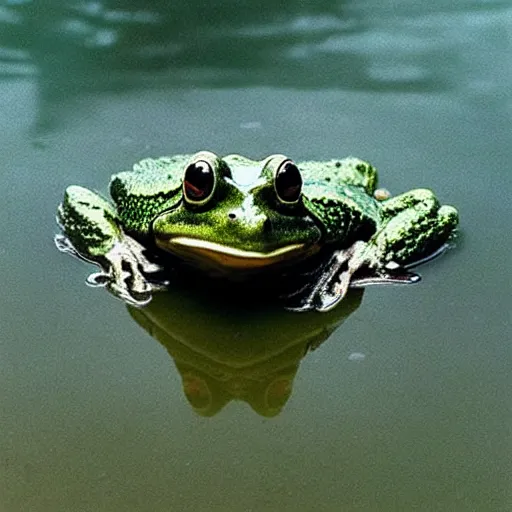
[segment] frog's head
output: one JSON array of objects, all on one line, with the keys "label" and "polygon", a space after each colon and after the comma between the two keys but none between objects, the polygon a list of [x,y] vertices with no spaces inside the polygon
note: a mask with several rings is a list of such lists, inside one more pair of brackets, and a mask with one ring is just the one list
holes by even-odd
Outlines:
[{"label": "frog's head", "polygon": [[240,271],[244,272],[300,260],[318,251],[321,232],[304,207],[302,200],[302,177],[296,165],[283,155],[273,155],[258,163],[235,154],[220,158],[211,152],[200,152],[195,155],[184,170],[182,182],[182,199],[173,208],[158,215],[152,225],[155,242],[160,248],[202,267],[227,272]]}]

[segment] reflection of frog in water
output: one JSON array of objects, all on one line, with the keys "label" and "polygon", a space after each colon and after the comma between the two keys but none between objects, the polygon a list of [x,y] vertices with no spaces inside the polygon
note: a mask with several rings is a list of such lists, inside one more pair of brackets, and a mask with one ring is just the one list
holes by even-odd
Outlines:
[{"label": "reflection of frog in water", "polygon": [[161,269],[154,259],[170,253],[194,267],[210,273],[238,279],[291,273],[321,252],[333,255],[315,276],[316,283],[302,302],[302,309],[328,310],[343,298],[354,275],[359,272],[373,277],[373,281],[407,280],[411,277],[403,269],[442,249],[458,224],[458,213],[452,206],[441,206],[431,190],[420,189],[380,201],[375,198],[377,175],[373,166],[354,158],[339,160],[295,163],[285,156],[273,155],[261,161],[253,161],[237,154],[220,158],[208,151],[195,154],[144,160],[135,165],[133,171],[113,175],[110,188],[115,207],[95,193],[78,186],[69,187],[59,211],[59,220],[65,235],[56,238],[59,248],[101,265],[103,271],[92,276],[94,281],[104,283],[109,290],[130,304],[143,305],[148,302],[154,288],[150,274]]},{"label": "reflection of frog in water", "polygon": [[182,380],[184,393],[193,409],[200,415],[213,416],[231,401],[245,401],[260,415],[270,417],[278,415],[291,395],[294,378],[303,357],[326,340],[330,335],[361,303],[364,290],[351,290],[339,307],[321,315],[313,313],[298,315],[283,310],[279,307],[266,305],[262,309],[227,299],[228,308],[223,300],[212,304],[209,291],[198,293],[183,286],[177,286],[171,292],[156,294],[150,304],[143,308],[128,307],[131,317],[164,346],[174,361]]}]

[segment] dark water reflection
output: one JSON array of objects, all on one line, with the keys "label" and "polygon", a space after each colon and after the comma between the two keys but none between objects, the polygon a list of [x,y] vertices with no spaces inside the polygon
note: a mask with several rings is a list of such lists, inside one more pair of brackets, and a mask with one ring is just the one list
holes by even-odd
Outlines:
[{"label": "dark water reflection", "polygon": [[[192,510],[223,511],[512,511],[512,429],[511,382],[510,205],[512,146],[512,8],[509,1],[380,1],[376,0],[257,2],[93,2],[6,0],[0,3],[0,264],[0,508],[1,512],[136,511]],[[319,348],[300,360],[304,346],[295,344],[289,383],[274,389],[283,393],[269,420],[249,408],[254,398],[223,388],[220,412],[206,419],[193,412],[189,393],[204,389],[180,372],[200,350],[199,368],[218,363],[216,352],[185,343],[181,333],[160,345],[133,321],[122,303],[82,283],[91,269],[57,253],[53,245],[55,211],[66,185],[77,183],[105,192],[109,176],[146,156],[192,152],[206,147],[221,154],[236,152],[258,158],[277,151],[298,159],[324,159],[352,154],[370,160],[381,171],[382,185],[398,192],[422,186],[432,187],[444,202],[460,207],[463,231],[458,248],[422,271],[424,283],[410,288],[368,288],[360,306]],[[192,315],[190,323],[212,341],[219,332],[204,316]]]},{"label": "dark water reflection", "polygon": [[156,295],[146,308],[140,309],[129,307],[130,316],[154,338],[164,346],[173,360],[182,380],[184,394],[195,412],[205,417],[217,415],[232,400],[245,402],[257,413],[266,417],[273,417],[281,413],[292,393],[293,383],[301,362],[312,351],[318,349],[341,324],[360,306],[364,290],[351,290],[341,306],[321,316],[315,313],[297,315],[277,305],[262,307],[261,301],[256,301],[252,306],[242,305],[239,300],[219,300],[212,304],[211,293],[201,295],[189,289],[174,290]]}]

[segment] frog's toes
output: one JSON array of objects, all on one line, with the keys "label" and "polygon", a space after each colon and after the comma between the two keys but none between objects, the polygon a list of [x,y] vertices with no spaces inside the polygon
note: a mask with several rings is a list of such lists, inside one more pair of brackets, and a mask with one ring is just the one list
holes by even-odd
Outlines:
[{"label": "frog's toes", "polygon": [[127,286],[123,283],[111,282],[106,285],[106,289],[115,296],[131,306],[141,307],[146,305],[152,300],[152,288],[147,282],[144,290],[137,290]]},{"label": "frog's toes", "polygon": [[99,271],[101,272],[96,272],[89,275],[86,280],[86,285],[93,287],[105,287],[111,280],[111,276],[103,271]]},{"label": "frog's toes", "polygon": [[111,281],[120,285],[122,283],[129,283],[130,288],[136,292],[145,292],[147,289],[147,282],[142,272],[144,265],[149,262],[135,244],[136,242],[127,236],[123,241],[115,244],[110,251],[108,251],[105,257],[109,264],[108,272],[111,277]]},{"label": "frog's toes", "polygon": [[103,270],[89,275],[86,281],[89,286],[98,287],[104,287],[115,296],[128,304],[136,306],[144,306],[151,300],[153,288],[145,279],[138,269],[123,270],[123,262],[117,259],[107,270]]},{"label": "frog's toes", "polygon": [[125,246],[129,249],[132,254],[137,265],[141,268],[143,272],[148,273],[153,273],[161,271],[164,268],[160,265],[150,261],[144,254],[145,248],[138,242],[134,239],[130,237],[126,236],[124,239]]},{"label": "frog's toes", "polygon": [[57,248],[61,252],[66,253],[76,257],[80,257],[78,253],[68,238],[64,235],[60,234],[56,234],[54,237],[54,242]]},{"label": "frog's toes", "polygon": [[318,303],[315,310],[323,312],[331,310],[345,297],[350,287],[353,276],[362,266],[367,265],[373,262],[371,258],[367,243],[362,241],[357,241],[350,247],[342,251],[337,251],[336,256],[338,262],[329,271],[329,279],[327,284],[318,296]]},{"label": "frog's toes", "polygon": [[367,243],[358,240],[356,243],[344,250],[338,250],[334,252],[329,260],[325,265],[320,277],[317,282],[307,294],[298,307],[292,308],[297,311],[305,311],[309,310],[326,311],[333,309],[347,294],[353,274],[364,264],[368,261]]},{"label": "frog's toes", "polygon": [[86,282],[91,286],[103,286],[111,293],[125,302],[139,307],[145,305],[151,300],[152,292],[158,289],[157,285],[153,286],[146,278],[145,272],[156,272],[162,270],[162,267],[149,261],[144,254],[144,247],[129,236],[124,236],[122,240],[114,244],[112,248],[100,259],[95,262],[101,267],[102,271],[90,275]]}]

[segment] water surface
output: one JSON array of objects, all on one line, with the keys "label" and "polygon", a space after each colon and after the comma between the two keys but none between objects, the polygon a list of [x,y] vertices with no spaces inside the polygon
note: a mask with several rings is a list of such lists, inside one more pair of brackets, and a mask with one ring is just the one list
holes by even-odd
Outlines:
[{"label": "water surface", "polygon": [[[5,0],[0,7],[0,180],[2,196],[0,331],[0,511],[160,511],[507,511],[512,509],[511,362],[510,204],[512,147],[511,56],[512,12],[509,1],[399,2],[362,1],[269,3],[263,6],[226,1],[212,4],[125,1],[36,3]],[[189,400],[199,381],[182,381],[184,365],[170,356],[178,353],[147,334],[118,300],[83,284],[93,268],[59,254],[52,245],[55,209],[67,184],[80,184],[105,192],[110,174],[128,168],[142,157],[193,152],[204,147],[222,154],[238,152],[257,159],[278,152],[300,159],[324,159],[352,154],[373,162],[381,172],[381,184],[396,193],[417,187],[432,187],[444,202],[459,206],[462,222],[458,248],[420,271],[425,279],[419,286],[368,288],[359,306],[323,344],[303,358],[291,356],[289,378],[281,389],[287,399],[271,418],[244,400],[228,400],[213,416],[200,415]],[[212,320],[195,315],[205,332],[220,337]],[[286,326],[273,333],[278,339]]]}]

